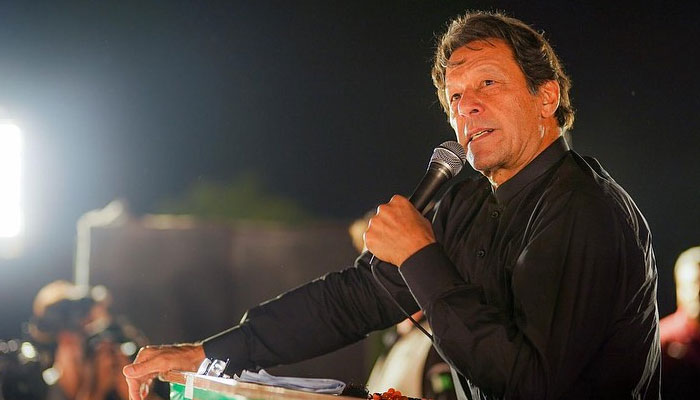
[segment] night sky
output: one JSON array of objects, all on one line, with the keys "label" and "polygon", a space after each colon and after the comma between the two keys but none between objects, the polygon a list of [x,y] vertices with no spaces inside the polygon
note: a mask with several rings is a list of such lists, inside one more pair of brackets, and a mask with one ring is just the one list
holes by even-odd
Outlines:
[{"label": "night sky", "polygon": [[573,81],[572,97],[577,113],[573,136],[575,150],[596,157],[635,200],[652,228],[660,276],[659,304],[662,316],[674,310],[671,269],[679,252],[700,242],[700,115],[696,10],[683,6],[622,6],[609,1],[600,6],[545,2],[431,2],[427,1],[335,2],[244,1],[40,2],[0,2],[0,118],[12,118],[25,133],[25,257],[0,262],[0,337],[14,335],[37,289],[54,278],[71,278],[76,219],[86,211],[102,207],[115,198],[126,198],[134,215],[153,211],[161,200],[181,194],[198,181],[230,181],[245,171],[255,171],[274,194],[291,198],[318,217],[351,220],[396,193],[408,194],[420,178],[434,146],[453,137],[435,95],[429,75],[436,34],[441,33],[448,18],[469,9],[501,9],[545,32]]}]

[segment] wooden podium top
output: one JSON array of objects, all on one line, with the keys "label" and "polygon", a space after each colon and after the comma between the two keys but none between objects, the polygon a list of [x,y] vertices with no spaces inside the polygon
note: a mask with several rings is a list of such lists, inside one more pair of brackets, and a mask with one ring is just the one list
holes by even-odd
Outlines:
[{"label": "wooden podium top", "polygon": [[[358,398],[352,397],[305,392],[283,388],[236,381],[232,379],[227,379],[201,375],[190,372],[169,371],[160,378],[171,384],[171,399],[176,398],[199,400],[221,399],[252,400],[269,400],[273,399],[296,400],[358,400]],[[183,397],[173,397],[174,384],[184,386]],[[191,387],[187,388],[189,383]]]}]

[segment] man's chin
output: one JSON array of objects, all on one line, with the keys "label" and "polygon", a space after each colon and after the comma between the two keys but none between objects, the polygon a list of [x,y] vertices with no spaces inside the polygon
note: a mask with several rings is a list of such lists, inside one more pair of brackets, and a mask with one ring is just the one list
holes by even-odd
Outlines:
[{"label": "man's chin", "polygon": [[482,157],[475,157],[471,152],[467,154],[467,160],[473,169],[483,175],[488,176],[489,172],[493,169],[493,164],[495,163],[490,162]]}]

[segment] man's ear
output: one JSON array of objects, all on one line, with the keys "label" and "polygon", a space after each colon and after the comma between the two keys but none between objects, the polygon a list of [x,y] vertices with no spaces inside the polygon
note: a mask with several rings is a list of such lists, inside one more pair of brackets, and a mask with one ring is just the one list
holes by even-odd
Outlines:
[{"label": "man's ear", "polygon": [[546,118],[554,116],[555,113],[559,106],[560,98],[560,88],[558,82],[554,80],[543,82],[538,91],[542,102],[541,117]]}]

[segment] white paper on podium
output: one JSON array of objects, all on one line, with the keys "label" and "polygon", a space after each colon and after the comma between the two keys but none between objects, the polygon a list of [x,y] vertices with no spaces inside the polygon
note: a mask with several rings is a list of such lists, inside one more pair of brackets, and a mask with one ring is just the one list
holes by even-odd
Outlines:
[{"label": "white paper on podium", "polygon": [[247,370],[243,370],[240,376],[234,376],[234,379],[243,382],[253,383],[309,392],[331,394],[341,394],[346,385],[344,382],[332,379],[312,378],[280,377],[271,375],[264,370],[257,372],[252,372]]}]

